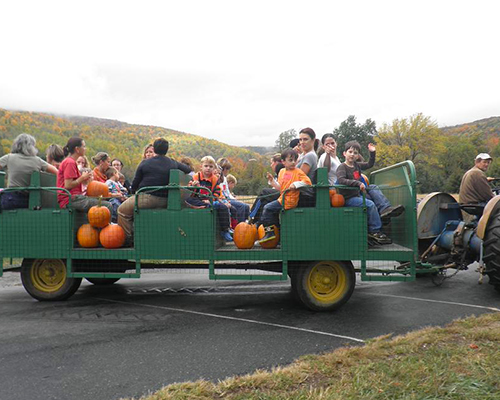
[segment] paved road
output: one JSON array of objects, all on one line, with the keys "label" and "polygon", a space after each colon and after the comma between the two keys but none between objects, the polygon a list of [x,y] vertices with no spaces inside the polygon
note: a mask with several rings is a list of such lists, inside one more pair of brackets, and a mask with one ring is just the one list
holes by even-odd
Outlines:
[{"label": "paved road", "polygon": [[435,287],[428,278],[422,278],[413,283],[369,283],[359,282],[351,300],[339,311],[332,313],[314,313],[300,308],[291,301],[289,283],[235,282],[213,282],[206,279],[206,274],[145,273],[141,279],[124,281],[104,289],[85,283],[70,301],[58,303],[41,303],[33,300],[21,289],[18,272],[6,272],[0,287],[0,399],[74,399],[111,400],[126,396],[140,396],[170,383],[202,378],[215,380],[238,374],[250,373],[256,369],[288,364],[301,355],[329,351],[343,345],[359,345],[362,340],[389,333],[400,334],[424,326],[445,324],[456,318],[500,310],[500,294],[487,284],[478,286],[476,273],[470,269],[449,280],[441,287]]}]

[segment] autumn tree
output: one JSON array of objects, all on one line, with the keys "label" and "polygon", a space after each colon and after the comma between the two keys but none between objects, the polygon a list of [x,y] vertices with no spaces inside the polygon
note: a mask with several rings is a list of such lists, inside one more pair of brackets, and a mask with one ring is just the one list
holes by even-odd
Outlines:
[{"label": "autumn tree", "polygon": [[276,151],[281,153],[284,150],[288,148],[290,143],[293,139],[297,138],[297,133],[295,129],[290,129],[281,133],[280,134],[278,138],[275,142],[275,145]]},{"label": "autumn tree", "polygon": [[347,119],[340,124],[338,128],[334,129],[333,134],[337,143],[338,153],[341,154],[344,150],[345,144],[349,141],[355,140],[359,142],[361,147],[361,152],[364,157],[368,157],[368,152],[367,148],[368,144],[374,141],[374,135],[376,135],[377,131],[375,122],[370,119],[368,119],[362,124],[357,123],[355,115],[350,115]]}]

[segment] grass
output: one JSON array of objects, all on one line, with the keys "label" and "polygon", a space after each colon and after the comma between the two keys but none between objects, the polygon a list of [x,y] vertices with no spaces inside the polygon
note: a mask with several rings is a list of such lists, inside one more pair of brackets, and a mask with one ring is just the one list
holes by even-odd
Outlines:
[{"label": "grass", "polygon": [[409,400],[476,400],[498,400],[500,391],[500,312],[456,321],[444,327],[425,328],[399,337],[384,336],[371,340],[363,347],[344,347],[327,354],[304,356],[289,366],[276,368],[270,371],[260,371],[244,376],[232,377],[216,383],[201,381],[174,384],[167,386],[155,393],[141,398],[143,400],[168,400],[172,399],[201,400],[209,399],[254,400],[338,400],[357,399],[384,400],[388,399]]}]

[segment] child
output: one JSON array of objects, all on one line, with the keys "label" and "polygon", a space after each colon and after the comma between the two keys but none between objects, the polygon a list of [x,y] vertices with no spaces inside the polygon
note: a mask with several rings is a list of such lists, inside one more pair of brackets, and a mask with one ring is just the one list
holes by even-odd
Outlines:
[{"label": "child", "polygon": [[128,195],[128,191],[125,185],[126,181],[126,179],[124,175],[120,172],[119,173],[119,183],[120,189],[123,195],[126,196]]},{"label": "child", "polygon": [[109,189],[110,197],[109,202],[112,206],[112,222],[117,222],[117,212],[118,208],[122,203],[125,199],[121,189],[121,185],[119,182],[119,172],[113,167],[109,167],[105,174],[107,178],[106,183]]},{"label": "child", "polygon": [[[201,159],[201,171],[195,174],[192,181],[188,184],[191,186],[199,186],[209,189],[216,200],[212,203],[216,211],[221,235],[224,240],[229,242],[233,240],[229,230],[230,225],[229,220],[229,210],[230,204],[223,201],[220,187],[218,184],[218,178],[215,173],[217,167],[214,159],[210,156],[206,156]],[[210,204],[208,197],[210,191],[202,189],[196,189],[192,196],[186,200],[187,204],[194,208],[207,208]]]},{"label": "child", "polygon": [[258,243],[263,243],[275,239],[274,226],[279,223],[279,213],[282,208],[283,194],[287,189],[293,189],[285,194],[284,205],[285,210],[294,208],[298,205],[300,192],[297,189],[304,186],[308,186],[312,184],[308,176],[300,169],[295,167],[298,159],[298,153],[292,149],[286,149],[281,154],[281,158],[284,168],[279,173],[277,182],[270,173],[266,175],[270,185],[280,192],[279,198],[265,205],[262,215],[261,222],[264,225],[266,234]]},{"label": "child", "polygon": [[[391,244],[392,240],[381,231],[382,225],[382,219],[386,219],[398,216],[404,211],[404,207],[400,205],[393,207],[389,201],[377,187],[373,185],[366,187],[364,180],[361,175],[361,170],[368,169],[374,165],[376,148],[371,142],[368,146],[370,157],[369,162],[359,162],[360,144],[356,141],[350,141],[345,144],[345,150],[343,153],[345,160],[337,169],[337,183],[340,185],[358,187],[361,191],[366,192],[366,204],[368,211],[368,238],[371,243],[382,244]],[[345,206],[352,207],[359,207],[363,206],[363,198],[358,191],[345,189],[341,191],[345,199]]]},{"label": "child", "polygon": [[250,213],[250,207],[248,204],[238,201],[231,192],[229,188],[228,181],[228,173],[232,166],[230,162],[225,158],[220,158],[216,163],[222,168],[221,182],[220,184],[223,196],[227,199],[230,204],[231,217],[235,219],[238,223],[243,222],[247,220]]}]

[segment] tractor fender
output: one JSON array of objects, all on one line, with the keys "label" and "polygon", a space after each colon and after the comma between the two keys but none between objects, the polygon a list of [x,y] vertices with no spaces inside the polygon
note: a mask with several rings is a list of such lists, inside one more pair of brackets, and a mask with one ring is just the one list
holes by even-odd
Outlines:
[{"label": "tractor fender", "polygon": [[492,216],[499,205],[500,199],[500,195],[497,195],[490,200],[485,207],[483,214],[479,221],[476,232],[477,236],[484,241],[485,232],[489,222],[490,217]]}]

